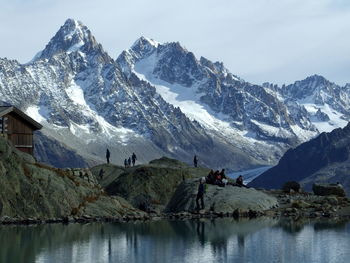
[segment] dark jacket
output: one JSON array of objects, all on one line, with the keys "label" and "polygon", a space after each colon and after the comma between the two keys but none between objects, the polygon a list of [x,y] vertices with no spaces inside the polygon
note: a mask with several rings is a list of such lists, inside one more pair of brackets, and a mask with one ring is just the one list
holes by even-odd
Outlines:
[{"label": "dark jacket", "polygon": [[196,194],[200,196],[204,195],[204,184],[200,183],[198,189],[198,194]]}]

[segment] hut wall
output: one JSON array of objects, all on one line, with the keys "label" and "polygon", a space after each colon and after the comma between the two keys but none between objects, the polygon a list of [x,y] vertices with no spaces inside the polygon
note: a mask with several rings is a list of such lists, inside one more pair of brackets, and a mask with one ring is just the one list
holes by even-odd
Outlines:
[{"label": "hut wall", "polygon": [[10,113],[6,115],[3,117],[7,117],[7,129],[8,139],[14,144],[16,148],[24,152],[31,154],[33,154],[33,132],[34,130],[31,124],[27,122],[15,114]]}]

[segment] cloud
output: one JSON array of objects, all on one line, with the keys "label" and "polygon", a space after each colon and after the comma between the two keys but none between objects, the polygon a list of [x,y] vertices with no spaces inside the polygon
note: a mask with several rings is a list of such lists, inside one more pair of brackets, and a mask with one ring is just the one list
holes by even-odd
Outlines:
[{"label": "cloud", "polygon": [[0,31],[1,39],[7,39],[0,42],[0,56],[16,59],[23,63],[29,61],[37,52],[43,48],[67,18],[78,19],[88,26],[97,39],[114,58],[123,50],[129,47],[136,39],[142,35],[164,42],[178,41],[197,56],[204,56],[212,60],[223,61],[230,71],[253,83],[261,83],[266,81],[278,83],[288,83],[315,73],[324,75],[332,81],[342,84],[350,81],[344,67],[349,65],[350,57],[348,50],[350,42],[349,30],[350,26],[350,1],[340,0],[226,0],[177,1],[149,0],[116,1],[108,0],[95,1],[91,0],[2,0],[0,15]]}]

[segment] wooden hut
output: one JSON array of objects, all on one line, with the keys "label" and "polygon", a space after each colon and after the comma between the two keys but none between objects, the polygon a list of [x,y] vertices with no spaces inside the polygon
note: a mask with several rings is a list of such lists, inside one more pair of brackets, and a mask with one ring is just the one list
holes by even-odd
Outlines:
[{"label": "wooden hut", "polygon": [[33,139],[33,135],[34,131],[42,128],[42,125],[34,120],[23,112],[15,107],[11,106],[0,106],[0,135],[6,138],[12,142],[16,148],[22,151],[33,155],[34,147]]}]

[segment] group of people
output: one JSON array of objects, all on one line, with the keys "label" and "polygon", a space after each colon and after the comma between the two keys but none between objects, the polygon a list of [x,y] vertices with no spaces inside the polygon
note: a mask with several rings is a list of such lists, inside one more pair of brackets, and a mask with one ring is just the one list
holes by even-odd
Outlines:
[{"label": "group of people", "polygon": [[125,168],[131,167],[131,163],[133,167],[134,165],[135,167],[135,163],[137,159],[137,158],[135,153],[133,153],[131,157],[127,158],[124,160],[124,164]]},{"label": "group of people", "polygon": [[215,173],[212,169],[209,173],[205,179],[205,182],[209,184],[212,184],[224,187],[227,185],[237,186],[240,187],[244,187],[249,188],[244,184],[243,180],[243,176],[241,175],[240,175],[236,178],[235,182],[231,182],[227,180],[225,173],[225,169],[220,170],[222,171],[216,170]]},{"label": "group of people", "polygon": [[[135,167],[135,165],[137,158],[136,154],[134,153],[131,154],[133,155],[129,157],[124,160],[124,164],[125,168],[130,167],[131,167],[131,163],[133,167],[134,165]],[[108,165],[110,162],[110,157],[111,155],[109,150],[107,147],[106,154],[106,159]]]},{"label": "group of people", "polygon": [[220,170],[222,171],[216,170],[215,173],[212,169],[209,173],[206,178],[206,183],[211,184],[217,185],[223,187],[228,183],[228,181],[225,174],[225,169]]},{"label": "group of people", "polygon": [[205,189],[204,185],[205,183],[210,184],[217,185],[221,187],[225,187],[226,185],[230,185],[239,187],[243,187],[248,188],[244,183],[242,174],[240,175],[236,178],[235,182],[230,182],[226,177],[225,172],[225,168],[220,171],[218,170],[214,172],[212,169],[207,176],[200,179],[200,182],[196,198],[196,210],[203,209],[204,209],[204,197]]}]

